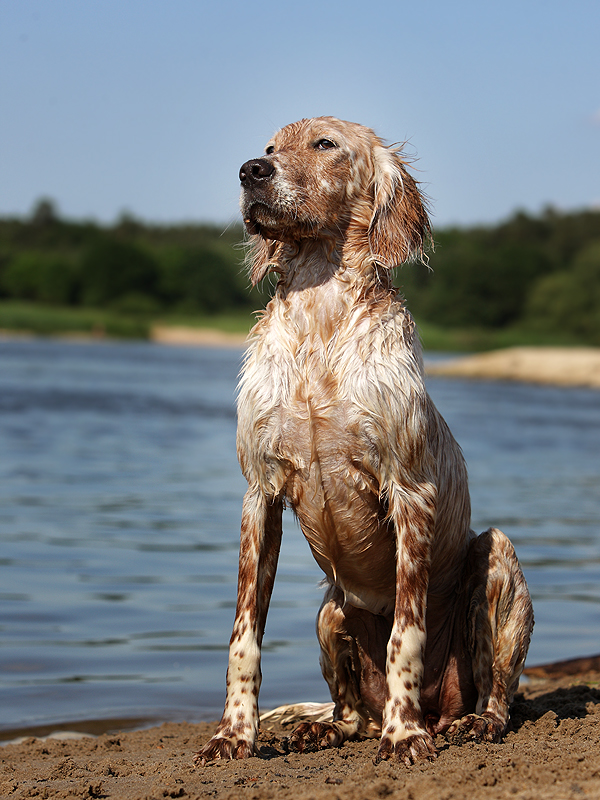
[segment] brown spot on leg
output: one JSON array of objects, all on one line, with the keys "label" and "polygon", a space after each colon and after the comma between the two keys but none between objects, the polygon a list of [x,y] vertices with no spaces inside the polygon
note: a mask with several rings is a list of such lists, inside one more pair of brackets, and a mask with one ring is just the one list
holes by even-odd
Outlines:
[{"label": "brown spot on leg", "polygon": [[473,677],[478,693],[477,705],[473,713],[467,715],[450,726],[449,733],[462,739],[498,741],[506,730],[509,720],[509,706],[513,699],[524,664],[533,625],[533,611],[529,592],[512,544],[501,531],[491,528],[470,543],[468,565],[469,570],[468,589],[470,595],[467,631],[467,644],[472,659]]}]

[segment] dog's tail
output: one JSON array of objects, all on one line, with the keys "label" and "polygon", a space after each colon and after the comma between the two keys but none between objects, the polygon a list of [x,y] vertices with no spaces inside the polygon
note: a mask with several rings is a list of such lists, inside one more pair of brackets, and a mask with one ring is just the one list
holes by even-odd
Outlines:
[{"label": "dog's tail", "polygon": [[[319,703],[315,702],[304,702],[292,704],[283,705],[264,713],[260,717],[261,726],[266,730],[271,730],[275,724],[284,725],[296,725],[303,722],[333,722],[334,702]],[[360,735],[369,738],[378,738],[381,734],[381,724],[369,717],[366,724],[365,728],[360,731]]]},{"label": "dog's tail", "polygon": [[331,722],[333,719],[334,702],[328,702],[321,703],[313,702],[303,702],[293,704],[283,705],[265,713],[261,714],[260,719],[261,725],[269,729],[268,723],[291,724],[307,721],[318,722]]}]

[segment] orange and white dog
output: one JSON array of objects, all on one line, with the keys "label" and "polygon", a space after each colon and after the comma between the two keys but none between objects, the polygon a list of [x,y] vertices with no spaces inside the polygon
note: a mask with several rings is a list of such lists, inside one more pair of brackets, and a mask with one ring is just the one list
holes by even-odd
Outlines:
[{"label": "orange and white dog", "polygon": [[498,741],[507,729],[510,705],[523,668],[533,624],[530,596],[512,545],[500,531],[492,528],[477,537],[470,529],[470,502],[463,454],[425,390],[421,349],[415,325],[392,281],[392,268],[422,253],[431,230],[423,199],[398,150],[386,146],[369,128],[325,116],[288,125],[274,135],[262,157],[245,162],[240,171],[242,216],[254,246],[250,275],[255,285],[270,271],[279,275],[275,293],[253,331],[240,382],[238,409],[238,456],[249,487],[243,503],[237,608],[230,648],[225,711],[214,737],[196,755],[197,761],[253,756],[259,719],[260,649],[278,559],[284,502],[291,506],[328,584],[317,622],[322,670],[335,705],[332,722],[302,722],[290,739],[297,750],[334,745],[375,729],[382,735],[377,759],[397,759],[407,764],[435,757],[434,735],[441,733],[478,740]]}]

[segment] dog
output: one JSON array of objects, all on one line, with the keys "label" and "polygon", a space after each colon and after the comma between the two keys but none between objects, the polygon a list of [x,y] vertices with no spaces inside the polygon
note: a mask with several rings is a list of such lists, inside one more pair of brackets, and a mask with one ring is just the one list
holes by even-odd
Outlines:
[{"label": "dog", "polygon": [[328,116],[296,122],[275,133],[263,155],[241,166],[241,212],[253,246],[249,274],[255,286],[270,272],[279,275],[274,295],[252,331],[239,385],[237,451],[249,487],[243,501],[237,604],[230,644],[225,711],[214,736],[196,755],[197,762],[252,757],[259,723],[260,648],[279,555],[284,504],[292,507],[327,584],[317,623],[321,667],[334,703],[333,721],[302,722],[289,739],[298,751],[330,746],[370,733],[381,736],[377,758],[409,764],[436,757],[435,735],[444,733],[456,740],[499,741],[509,726],[509,709],[523,668],[533,624],[532,602],[514,549],[503,533],[493,527],[477,537],[470,529],[470,503],[465,465],[461,450],[425,390],[420,342],[414,323],[393,283],[393,268],[415,257],[424,259],[431,232],[425,201],[398,148],[388,147],[369,128]]}]

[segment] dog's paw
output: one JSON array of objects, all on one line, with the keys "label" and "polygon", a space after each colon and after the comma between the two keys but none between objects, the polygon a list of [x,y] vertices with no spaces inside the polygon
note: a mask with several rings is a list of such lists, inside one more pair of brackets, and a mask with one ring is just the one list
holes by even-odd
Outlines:
[{"label": "dog's paw", "polygon": [[468,741],[479,742],[499,742],[502,738],[505,732],[506,726],[502,721],[495,717],[483,715],[469,714],[459,719],[454,721],[450,726],[446,733],[447,738],[454,744],[461,744]]},{"label": "dog's paw", "polygon": [[218,735],[214,735],[201,750],[194,754],[194,763],[203,767],[208,762],[223,759],[227,760],[242,759],[248,758],[254,755],[254,747],[253,743],[243,739],[236,738],[228,738]]},{"label": "dog's paw", "polygon": [[332,723],[316,722],[304,722],[297,727],[292,733],[288,740],[290,748],[302,752],[309,752],[330,747],[340,746],[344,739],[343,733]]},{"label": "dog's paw", "polygon": [[375,765],[383,760],[395,760],[410,766],[418,762],[426,760],[432,761],[437,757],[438,753],[432,738],[427,732],[414,734],[396,741],[388,734],[383,734],[377,755],[374,760]]}]

